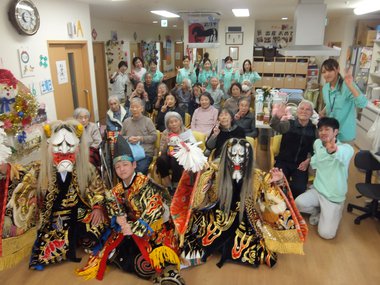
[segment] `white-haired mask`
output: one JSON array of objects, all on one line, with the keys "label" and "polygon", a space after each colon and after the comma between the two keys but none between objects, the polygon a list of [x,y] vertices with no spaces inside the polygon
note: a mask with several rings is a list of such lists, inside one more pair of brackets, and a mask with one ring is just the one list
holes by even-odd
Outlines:
[{"label": "white-haired mask", "polygon": [[48,142],[52,145],[53,159],[54,164],[56,167],[58,172],[62,173],[63,172],[72,172],[75,162],[75,158],[78,148],[80,141],[76,135],[70,129],[63,127],[52,135]]},{"label": "white-haired mask", "polygon": [[227,154],[231,164],[230,167],[233,168],[231,172],[232,172],[232,179],[237,181],[238,182],[243,178],[246,170],[246,164],[248,159],[249,153],[248,149],[249,145],[248,141],[246,146],[243,142],[239,142],[235,139],[231,139],[229,145],[228,143],[228,147]]}]

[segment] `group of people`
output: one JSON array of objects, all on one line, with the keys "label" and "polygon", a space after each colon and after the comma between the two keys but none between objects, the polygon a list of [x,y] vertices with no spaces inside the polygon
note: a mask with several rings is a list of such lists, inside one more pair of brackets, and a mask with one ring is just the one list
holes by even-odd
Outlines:
[{"label": "group of people", "polygon": [[[318,234],[325,239],[331,239],[335,237],[340,223],[348,188],[347,183],[349,164],[354,152],[351,145],[356,135],[356,108],[364,108],[367,103],[367,99],[353,81],[352,74],[347,70],[344,77],[340,74],[339,63],[333,59],[328,59],[323,62],[321,69],[322,76],[326,82],[322,90],[325,107],[320,113],[320,118],[317,126],[313,125],[311,118],[314,107],[312,102],[304,100],[298,106],[295,119],[287,119],[285,106],[277,106],[273,108],[270,124],[273,129],[282,135],[280,150],[276,160],[275,167],[281,168],[289,182],[298,208],[302,212],[310,214],[309,221],[311,225],[318,225]],[[308,190],[309,164],[316,172],[312,186]]]},{"label": "group of people", "polygon": [[[220,267],[227,259],[256,267],[264,263],[272,267],[277,261],[276,253],[303,253],[303,245],[308,229],[299,211],[310,214],[309,223],[318,226],[318,233],[325,239],[334,239],[341,219],[347,188],[348,166],[354,152],[349,143],[356,137],[352,125],[348,125],[355,117],[355,107],[365,107],[366,99],[353,82],[349,73],[342,77],[334,59],[326,60],[322,66],[322,74],[327,82],[323,89],[323,95],[326,106],[316,127],[310,120],[314,107],[311,102],[304,100],[299,104],[295,118],[285,118],[285,105],[274,106],[270,126],[283,135],[279,154],[276,158],[275,168],[268,173],[255,169],[253,150],[245,137],[256,137],[255,116],[250,110],[251,96],[244,86],[253,81],[252,66],[249,60],[244,61],[242,75],[232,69],[232,59],[227,57],[225,69],[216,77],[210,61],[206,56],[196,78],[189,69],[188,59],[184,58],[184,69],[178,69],[177,79],[181,86],[175,90],[169,91],[151,62],[150,72],[144,71],[141,57],[133,60],[134,70],[129,74],[122,74],[126,64],[119,64],[119,73],[112,75],[111,80],[123,95],[110,95],[106,122],[107,140],[112,139],[112,166],[120,182],[111,189],[107,189],[93,165],[100,165],[96,150],[100,147],[102,140],[98,127],[89,121],[91,115],[87,109],[77,108],[72,116],[77,120],[51,123],[44,126],[41,162],[37,162],[21,170],[31,175],[29,190],[35,188],[35,201],[41,218],[30,261],[30,269],[43,270],[46,265],[67,260],[78,262],[75,249],[80,246],[89,250],[90,254],[87,264],[76,272],[87,278],[103,279],[107,264],[113,264],[127,272],[132,272],[145,279],[152,279],[155,284],[186,284],[179,272],[181,264],[186,266],[203,263],[211,253],[221,252]],[[207,137],[205,154],[210,156],[208,168],[194,173],[181,166],[175,154],[182,145],[187,149],[196,142],[193,131],[202,133]],[[3,143],[0,154],[1,185],[7,188],[10,199],[17,186],[9,183],[11,165],[6,161],[11,152]],[[161,138],[155,170],[161,175],[162,186],[157,184],[146,175],[153,160],[158,131]],[[124,87],[126,81],[133,82],[135,91],[126,99]],[[308,189],[308,172],[309,164],[316,172],[312,187]],[[139,144],[144,151],[144,157],[139,160],[132,149]],[[191,129],[187,129],[184,123],[185,113],[192,113]],[[148,114],[154,109],[158,111],[155,122]],[[30,221],[27,226],[34,226],[38,221]],[[11,221],[17,224],[17,218],[10,216]]]}]

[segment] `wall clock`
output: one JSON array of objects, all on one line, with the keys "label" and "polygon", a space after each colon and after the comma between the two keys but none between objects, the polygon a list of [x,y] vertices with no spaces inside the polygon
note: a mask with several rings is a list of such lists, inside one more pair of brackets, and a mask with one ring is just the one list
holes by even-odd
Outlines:
[{"label": "wall clock", "polygon": [[8,14],[11,22],[20,34],[27,35],[34,35],[38,30],[40,26],[40,17],[37,9],[33,2],[29,0],[14,0],[11,4]]}]

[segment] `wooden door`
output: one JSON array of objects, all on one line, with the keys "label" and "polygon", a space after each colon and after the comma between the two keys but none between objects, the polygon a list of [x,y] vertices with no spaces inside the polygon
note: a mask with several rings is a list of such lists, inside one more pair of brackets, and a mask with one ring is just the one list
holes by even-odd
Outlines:
[{"label": "wooden door", "polygon": [[140,43],[130,43],[130,51],[129,55],[130,57],[129,61],[130,65],[129,67],[131,70],[132,66],[132,61],[134,57],[141,57],[140,47],[141,47]]},{"label": "wooden door", "polygon": [[87,44],[86,42],[59,42],[54,41],[48,42],[49,46],[49,60],[54,90],[54,95],[57,115],[57,119],[62,120],[72,117],[74,109],[78,107],[87,108],[93,115],[92,96],[90,78]]},{"label": "wooden door", "polygon": [[96,84],[97,94],[97,100],[98,106],[99,120],[101,124],[105,124],[106,118],[106,113],[108,109],[108,94],[106,68],[105,47],[103,42],[97,42],[93,44],[94,63],[95,71]]},{"label": "wooden door", "polygon": [[176,42],[175,45],[175,65],[173,66],[178,67],[176,66],[182,67],[182,63],[184,54],[184,46],[183,42]]}]

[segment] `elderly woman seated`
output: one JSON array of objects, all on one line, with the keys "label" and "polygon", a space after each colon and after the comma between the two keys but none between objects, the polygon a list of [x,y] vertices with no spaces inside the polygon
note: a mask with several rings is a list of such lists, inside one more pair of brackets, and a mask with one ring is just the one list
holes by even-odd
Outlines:
[{"label": "elderly woman seated", "polygon": [[113,131],[111,132],[119,131],[121,130],[123,122],[127,117],[127,113],[124,107],[120,105],[120,101],[119,101],[118,97],[113,95],[108,98],[108,101],[109,109],[107,112],[106,123],[107,131]]},{"label": "elderly woman seated", "polygon": [[139,98],[132,98],[130,101],[130,109],[131,117],[127,118],[123,123],[123,127],[121,131],[121,134],[131,145],[140,144],[144,150],[145,154],[145,158],[137,160],[136,172],[140,172],[144,174],[147,174],[149,166],[152,161],[154,153],[154,144],[156,140],[157,136],[156,129],[151,119],[143,115],[144,111],[144,102]]},{"label": "elderly woman seated", "polygon": [[99,167],[100,163],[99,148],[102,141],[101,135],[99,129],[95,123],[89,121],[90,117],[90,111],[85,108],[76,108],[74,111],[73,117],[83,125],[85,130],[86,139],[88,143],[90,154],[90,161],[94,166]]},{"label": "elderly woman seated", "polygon": [[[161,155],[157,159],[157,171],[160,175],[162,179],[162,184],[169,188],[169,192],[173,193],[176,186],[181,177],[183,171],[183,167],[181,166],[173,155],[177,150],[178,146],[178,141],[191,142],[196,142],[191,130],[187,130],[184,126],[182,118],[180,114],[176,112],[170,112],[166,113],[165,118],[165,123],[166,129],[162,132],[160,144],[160,151]],[[170,169],[172,173],[170,178]]]}]

